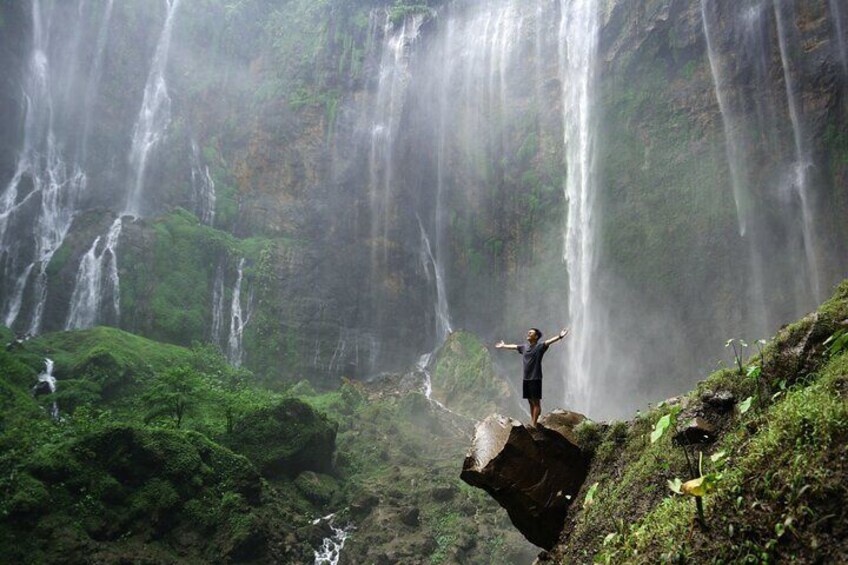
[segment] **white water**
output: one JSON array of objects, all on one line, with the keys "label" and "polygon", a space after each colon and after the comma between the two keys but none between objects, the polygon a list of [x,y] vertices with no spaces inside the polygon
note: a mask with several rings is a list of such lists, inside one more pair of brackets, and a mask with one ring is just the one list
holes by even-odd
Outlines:
[{"label": "white water", "polygon": [[333,536],[323,539],[321,549],[314,551],[314,565],[337,565],[339,561],[342,550],[347,539],[355,528],[351,524],[343,528],[338,528],[332,523],[336,514],[331,514],[313,521],[313,524],[317,524],[323,521],[328,521],[333,532]]},{"label": "white water", "polygon": [[145,88],[142,104],[135,124],[130,155],[130,163],[133,174],[128,193],[125,213],[136,217],[141,215],[144,203],[144,181],[150,153],[164,137],[171,120],[171,102],[165,77],[174,19],[180,0],[165,0],[167,7],[166,19],[158,42]]},{"label": "white water", "polygon": [[202,223],[212,226],[214,222],[216,198],[215,187],[214,181],[211,177],[208,165],[202,163],[199,147],[196,141],[192,140],[191,145],[192,152],[191,173],[192,186],[194,191],[194,196],[196,212]]},{"label": "white water", "polygon": [[368,190],[372,214],[371,227],[373,267],[377,271],[378,248],[382,247],[384,261],[387,251],[385,245],[388,235],[390,218],[395,217],[393,210],[393,198],[395,175],[393,152],[400,122],[409,79],[408,60],[410,46],[418,36],[423,19],[420,15],[405,18],[399,29],[395,29],[387,11],[384,26],[384,44],[382,50],[377,91],[371,116]]},{"label": "white water", "polygon": [[[51,394],[55,393],[57,389],[57,380],[53,375],[54,361],[46,357],[45,362],[45,371],[44,371],[38,375],[37,379],[39,383],[46,383]],[[58,420],[59,416],[59,409],[55,399],[52,403],[50,412],[51,416],[54,420]]]},{"label": "white water", "polygon": [[[24,136],[14,175],[0,199],[0,250],[7,258],[3,270],[3,279],[16,281],[6,294],[3,306],[3,321],[8,327],[16,323],[22,308],[26,289],[32,281],[32,309],[27,331],[33,334],[40,330],[47,290],[46,270],[54,254],[63,243],[72,222],[77,201],[86,186],[87,178],[79,163],[67,161],[63,153],[66,145],[78,142],[79,134],[75,127],[59,128],[65,122],[69,122],[74,110],[71,93],[74,86],[75,74],[72,70],[78,65],[80,40],[85,2],[78,4],[76,21],[67,22],[74,30],[70,44],[63,50],[51,49],[48,27],[54,14],[52,3],[44,11],[39,0],[32,0],[33,44],[23,91],[25,103]],[[59,60],[55,65],[50,63],[50,52]],[[96,90],[97,82],[92,82],[89,87]],[[29,192],[21,193],[21,188],[30,188]],[[20,234],[32,234],[30,240]]]},{"label": "white water", "polygon": [[425,271],[427,280],[434,284],[436,293],[436,301],[434,305],[436,348],[441,345],[452,331],[449,308],[441,264],[433,254],[428,236],[420,220],[418,220],[422,242],[420,255],[422,267]]},{"label": "white water", "polygon": [[84,104],[84,113],[82,129],[82,141],[80,151],[80,162],[84,163],[87,157],[91,126],[91,119],[97,95],[97,88],[101,80],[104,56],[108,39],[109,26],[113,9],[114,0],[107,0],[98,33],[94,60],[85,93]]},{"label": "white water", "polygon": [[563,7],[559,33],[561,78],[563,86],[563,114],[567,172],[565,191],[568,207],[564,239],[564,257],[568,270],[568,303],[572,336],[567,364],[568,396],[566,402],[583,411],[590,411],[592,398],[593,362],[599,353],[591,350],[598,320],[593,294],[593,276],[595,267],[594,168],[594,119],[592,103],[594,96],[596,56],[599,24],[598,3],[594,0],[574,0]]},{"label": "white water", "polygon": [[235,366],[241,366],[244,354],[243,347],[243,335],[244,329],[250,318],[251,297],[249,292],[248,295],[247,305],[243,311],[241,298],[243,281],[245,259],[243,258],[239,261],[236,281],[232,295],[230,326],[230,331],[228,340],[227,355],[229,362]]},{"label": "white water", "polygon": [[216,270],[215,278],[213,284],[212,324],[211,335],[211,341],[216,344],[221,345],[221,338],[225,305],[224,282],[224,269],[223,264],[219,264]]},{"label": "white water", "polygon": [[803,246],[805,251],[808,273],[813,294],[817,302],[823,299],[819,276],[814,226],[815,220],[812,207],[809,182],[809,170],[812,166],[810,154],[806,146],[806,141],[798,95],[798,88],[792,71],[781,0],[773,0],[784,79],[795,146],[795,162],[790,173],[785,180],[783,189],[795,193],[801,202],[801,220],[803,232]]},{"label": "white water", "polygon": [[104,321],[102,304],[104,297],[112,297],[112,312],[116,324],[120,317],[119,280],[117,266],[117,248],[123,225],[122,218],[118,217],[112,224],[106,236],[105,242],[101,245],[101,236],[97,237],[80,262],[77,273],[75,286],[72,294],[70,310],[65,326],[66,330],[88,328]]}]

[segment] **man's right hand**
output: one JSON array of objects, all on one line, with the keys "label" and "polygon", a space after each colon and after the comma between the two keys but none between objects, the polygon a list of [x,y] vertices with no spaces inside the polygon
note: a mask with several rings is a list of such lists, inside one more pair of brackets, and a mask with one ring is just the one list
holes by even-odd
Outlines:
[{"label": "man's right hand", "polygon": [[506,343],[502,340],[499,341],[499,342],[495,344],[495,347],[498,348],[504,348],[505,344]]}]

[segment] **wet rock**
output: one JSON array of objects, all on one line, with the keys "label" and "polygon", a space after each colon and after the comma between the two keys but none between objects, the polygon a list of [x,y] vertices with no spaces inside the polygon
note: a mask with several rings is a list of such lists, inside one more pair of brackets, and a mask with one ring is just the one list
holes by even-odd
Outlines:
[{"label": "wet rock", "polygon": [[485,490],[506,509],[513,524],[531,542],[548,550],[555,545],[569,505],[585,480],[588,468],[588,459],[578,446],[573,431],[574,426],[586,419],[583,415],[570,412],[557,411],[543,417],[535,429],[525,427],[518,421],[499,415],[491,415],[477,425],[474,441],[464,463],[461,478],[469,484]]},{"label": "wet rock", "polygon": [[676,434],[673,439],[676,444],[681,445],[687,445],[703,443],[710,443],[716,440],[716,431],[715,427],[705,420],[699,417],[696,417],[689,421],[687,425]]}]

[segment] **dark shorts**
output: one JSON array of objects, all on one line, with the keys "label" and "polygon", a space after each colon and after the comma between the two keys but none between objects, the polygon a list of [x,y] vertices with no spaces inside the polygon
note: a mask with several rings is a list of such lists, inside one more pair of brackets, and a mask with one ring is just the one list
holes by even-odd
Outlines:
[{"label": "dark shorts", "polygon": [[542,380],[523,380],[523,399],[542,399]]}]

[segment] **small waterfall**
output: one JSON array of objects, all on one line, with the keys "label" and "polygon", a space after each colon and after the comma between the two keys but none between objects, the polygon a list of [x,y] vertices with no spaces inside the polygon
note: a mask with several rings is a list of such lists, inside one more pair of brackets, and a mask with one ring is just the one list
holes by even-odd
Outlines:
[{"label": "small waterfall", "polygon": [[78,270],[75,285],[72,295],[70,310],[65,326],[65,330],[89,328],[104,321],[103,299],[111,297],[111,304],[116,324],[120,317],[120,307],[119,280],[117,266],[117,247],[122,229],[122,218],[118,217],[112,224],[102,245],[99,235],[81,260]]},{"label": "small waterfall", "polygon": [[202,223],[212,226],[214,221],[216,198],[214,182],[210,174],[208,165],[203,165],[201,158],[199,147],[196,141],[192,139],[191,144],[192,153],[191,168],[191,179],[194,192],[195,208],[197,214]]},{"label": "small waterfall", "polygon": [[815,241],[815,221],[811,199],[809,180],[809,171],[812,166],[811,157],[808,149],[802,120],[798,89],[792,70],[785,26],[782,0],[773,0],[774,10],[777,26],[779,47],[795,147],[795,162],[790,173],[786,178],[783,187],[783,191],[792,191],[801,202],[801,218],[803,233],[803,243],[812,291],[816,301],[821,301],[822,297]]},{"label": "small waterfall", "polygon": [[129,160],[133,174],[129,188],[125,212],[135,217],[140,216],[145,203],[143,197],[145,175],[151,150],[162,140],[171,121],[171,101],[168,91],[165,77],[174,19],[180,0],[166,0],[167,12],[165,22],[155,52],[145,88],[142,103],[134,129]]},{"label": "small waterfall", "polygon": [[603,354],[597,350],[598,341],[593,338],[599,330],[595,327],[599,320],[598,306],[593,296],[595,257],[594,180],[594,122],[593,109],[595,68],[599,23],[598,4],[593,0],[575,0],[563,5],[559,36],[563,91],[563,112],[567,173],[565,191],[568,207],[564,241],[564,257],[568,270],[568,303],[571,323],[574,329],[568,364],[568,390],[577,409],[589,412],[592,395],[593,362]]},{"label": "small waterfall", "polygon": [[211,341],[217,345],[221,345],[222,333],[222,327],[225,305],[224,280],[224,271],[223,262],[217,266],[213,287],[212,321],[211,336]]},{"label": "small waterfall", "polygon": [[248,293],[247,305],[243,312],[241,299],[245,259],[243,258],[239,261],[236,281],[232,295],[230,326],[230,331],[228,340],[227,355],[229,362],[235,366],[240,366],[243,361],[243,335],[244,329],[249,321],[251,312],[252,297],[251,293]]},{"label": "small waterfall", "polygon": [[[45,362],[45,371],[39,374],[37,378],[39,384],[34,387],[34,392],[37,392],[42,382],[48,389],[50,394],[54,394],[57,389],[57,380],[53,375],[54,365],[54,361],[46,357]],[[51,405],[50,414],[54,420],[59,420],[59,409],[56,401],[54,400]]]},{"label": "small waterfall", "polygon": [[435,284],[436,296],[436,301],[434,305],[436,346],[438,348],[452,331],[451,326],[449,308],[442,269],[441,265],[433,254],[428,236],[419,217],[418,219],[422,242],[421,253],[421,264],[427,276],[427,280]]},{"label": "small waterfall", "polygon": [[314,520],[313,525],[317,524],[323,521],[328,521],[333,533],[331,537],[323,538],[321,549],[314,551],[314,565],[338,565],[339,559],[346,540],[355,528],[351,524],[344,528],[339,528],[335,526],[333,522],[335,514],[330,515]]}]

